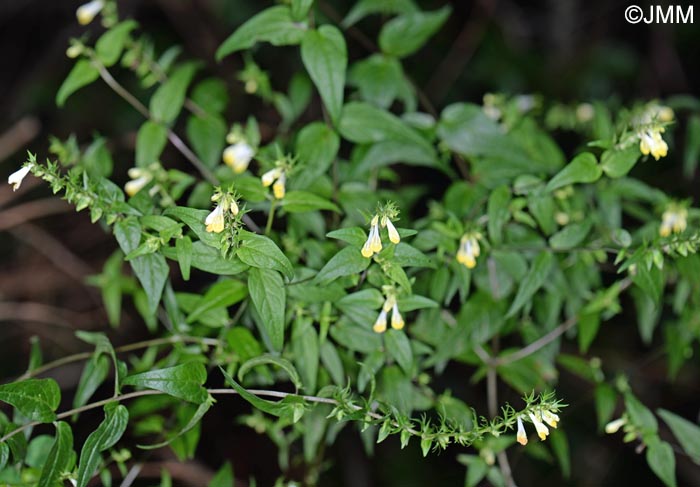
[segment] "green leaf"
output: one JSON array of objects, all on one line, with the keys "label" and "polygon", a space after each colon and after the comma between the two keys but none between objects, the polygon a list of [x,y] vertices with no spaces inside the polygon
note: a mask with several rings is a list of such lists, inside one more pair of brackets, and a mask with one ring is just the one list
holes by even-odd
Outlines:
[{"label": "green leaf", "polygon": [[215,58],[219,61],[228,55],[240,50],[248,49],[258,42],[268,42],[275,46],[292,45],[299,44],[303,39],[306,29],[306,25],[293,20],[289,6],[280,5],[268,8],[257,14],[247,21],[225,40],[217,50]]},{"label": "green leaf", "polygon": [[328,339],[321,343],[320,351],[320,355],[323,366],[330,376],[334,384],[341,386],[345,385],[345,375],[342,361],[336,347]]},{"label": "green leaf", "polygon": [[668,487],[676,487],[675,464],[675,457],[673,449],[669,443],[659,440],[649,444],[646,453],[646,459],[651,469],[664,484]]},{"label": "green leaf", "polygon": [[385,109],[389,109],[396,98],[401,98],[408,111],[411,111],[415,96],[412,87],[406,78],[399,60],[393,57],[380,54],[375,54],[353,64],[348,74],[348,84],[357,87],[362,100]]},{"label": "green leaf", "polygon": [[619,178],[625,176],[634,166],[638,160],[641,154],[637,145],[633,145],[624,149],[613,149],[605,151],[601,157],[601,163],[602,169],[609,178]]},{"label": "green leaf", "polygon": [[643,436],[651,435],[655,435],[658,430],[658,423],[652,412],[633,395],[630,393],[625,394],[625,407],[630,419],[631,423],[637,426],[641,431]]},{"label": "green leaf", "polygon": [[44,423],[48,423],[54,421],[56,417],[55,412],[60,402],[61,393],[57,383],[52,379],[29,379],[0,385],[0,401],[10,404],[31,421],[38,421]]},{"label": "green leaf", "polygon": [[384,53],[398,57],[405,57],[420,49],[431,36],[437,32],[450,15],[451,9],[448,5],[439,10],[431,12],[414,12],[401,15],[391,20],[384,25],[379,35],[379,46]]},{"label": "green leaf", "polygon": [[434,151],[432,146],[423,136],[400,119],[389,112],[365,103],[357,102],[350,102],[344,106],[339,126],[339,130],[342,136],[352,142],[366,144],[380,142],[386,140],[392,140],[419,146],[433,155]]},{"label": "green leaf", "polygon": [[347,28],[371,14],[381,14],[388,15],[392,14],[413,12],[417,11],[417,7],[412,0],[360,0],[353,5],[350,11],[342,22],[342,27]]},{"label": "green leaf", "polygon": [[136,166],[142,167],[146,167],[158,161],[162,152],[167,144],[167,130],[164,126],[149,120],[142,124],[137,134],[135,152]]},{"label": "green leaf", "polygon": [[310,319],[301,317],[295,320],[294,326],[292,332],[291,344],[295,363],[300,375],[304,390],[312,395],[316,390],[319,362],[320,358],[319,341],[318,335]]},{"label": "green leaf", "polygon": [[210,395],[208,395],[207,399],[198,406],[188,421],[181,429],[164,441],[151,445],[138,445],[139,449],[149,450],[158,449],[163,447],[182,437],[184,435],[189,432],[199,424],[204,415],[205,415],[215,402],[214,398]]},{"label": "green leaf", "polygon": [[592,222],[588,219],[581,222],[573,223],[568,225],[550,237],[549,243],[552,248],[556,250],[568,250],[572,249],[583,242],[590,231],[592,227]]},{"label": "green leaf", "polygon": [[73,409],[85,405],[99,387],[107,377],[109,371],[110,365],[108,357],[96,351],[93,355],[91,359],[87,361],[84,368],[73,399]]},{"label": "green leaf", "polygon": [[158,88],[151,98],[150,103],[150,112],[155,121],[167,124],[172,123],[177,117],[184,103],[188,86],[193,78],[197,68],[194,63],[188,63],[178,68],[170,75],[169,79]]},{"label": "green leaf", "polygon": [[579,348],[582,353],[586,353],[590,345],[595,338],[598,332],[600,324],[600,315],[597,313],[584,313],[579,317],[577,326],[578,330],[578,340]]},{"label": "green leaf", "polygon": [[537,256],[527,274],[521,282],[514,300],[506,316],[511,317],[524,306],[544,283],[555,263],[555,258],[550,252],[542,252]]},{"label": "green leaf", "polygon": [[73,436],[71,428],[69,424],[63,421],[56,423],[56,439],[47,457],[41,472],[37,485],[39,487],[55,487],[57,484],[61,484],[60,480],[64,472],[70,468],[70,463],[73,452]]},{"label": "green leaf", "polygon": [[186,130],[188,138],[195,152],[206,166],[210,168],[216,167],[222,157],[227,131],[226,123],[223,118],[217,115],[206,115],[202,116],[191,116],[188,118]]},{"label": "green leaf", "polygon": [[258,409],[269,414],[276,416],[280,416],[283,412],[286,406],[280,402],[276,402],[265,400],[247,391],[247,390],[237,383],[220,367],[221,372],[224,376],[226,383],[236,390],[241,397]]},{"label": "green leaf", "polygon": [[362,256],[359,248],[351,247],[346,247],[334,255],[319,272],[315,278],[315,282],[322,283],[326,283],[343,276],[358,274],[366,269],[372,260]]},{"label": "green leaf", "polygon": [[210,212],[207,210],[203,210],[180,206],[167,208],[163,214],[167,216],[173,216],[185,223],[197,236],[201,241],[211,247],[218,249],[220,246],[220,239],[218,235],[214,233],[207,232],[205,222],[206,218]]},{"label": "green leaf", "polygon": [[603,431],[604,427],[612,418],[615,411],[617,399],[617,394],[612,386],[606,383],[600,383],[596,385],[595,392],[595,406],[598,423],[598,430]]},{"label": "green leaf", "polygon": [[198,404],[204,402],[208,396],[207,390],[202,387],[207,378],[207,374],[205,366],[198,362],[191,362],[167,368],[149,371],[129,376],[124,379],[123,384],[149,389],[157,390],[186,401],[193,402]]},{"label": "green leaf", "polygon": [[[148,301],[148,310],[155,315],[169,272],[169,268],[163,256],[159,253],[150,253],[130,260],[130,264],[145,291]],[[114,226],[114,234],[123,252],[128,255],[139,247],[141,238],[141,228],[137,220],[131,216],[118,222]]]},{"label": "green leaf", "polygon": [[189,236],[185,236],[176,240],[176,247],[177,259],[183,279],[187,282],[190,278],[190,272],[192,263],[193,249],[192,241]]},{"label": "green leaf", "polygon": [[567,165],[549,181],[546,187],[546,191],[551,191],[567,185],[578,183],[591,183],[596,181],[602,176],[602,169],[597,163],[595,156],[587,151],[578,155]]},{"label": "green leaf", "polygon": [[552,449],[556,457],[561,469],[562,475],[565,479],[569,479],[571,472],[571,459],[568,439],[564,431],[560,429],[551,433],[551,443]]},{"label": "green leaf", "polygon": [[312,184],[316,179],[327,171],[336,157],[340,146],[340,139],[337,133],[325,124],[320,122],[314,122],[307,125],[299,131],[295,145],[296,149],[296,153],[300,162],[300,172],[294,176],[296,187],[305,188]]},{"label": "green leaf", "polygon": [[[200,241],[192,243],[192,267],[210,273],[218,275],[236,275],[241,273],[248,269],[248,265],[244,264],[238,258],[224,258],[219,250],[211,247]],[[176,260],[177,254],[175,249],[163,247],[160,251],[168,258]]]},{"label": "green leaf", "polygon": [[97,429],[88,436],[82,448],[78,467],[77,480],[77,487],[86,487],[92,477],[99,466],[102,460],[100,453],[110,448],[116,444],[122,436],[126,429],[128,423],[129,415],[127,408],[123,405],[111,403],[104,407],[105,417]]},{"label": "green leaf", "polygon": [[335,27],[331,25],[323,25],[316,30],[310,30],[306,32],[301,44],[301,54],[304,65],[319,92],[332,121],[337,124],[343,105],[343,95],[347,63],[347,52],[344,38],[341,32]]},{"label": "green leaf", "polygon": [[256,268],[277,270],[285,274],[291,279],[294,275],[294,271],[292,265],[288,259],[271,239],[262,235],[258,235],[247,231],[242,230],[239,232],[240,242],[240,246],[235,254],[245,263]]},{"label": "green leaf", "polygon": [[313,193],[305,191],[288,191],[281,202],[281,206],[289,213],[299,213],[320,210],[331,210],[339,213],[340,209],[335,204],[328,200]]},{"label": "green leaf", "polygon": [[384,335],[387,352],[392,356],[408,376],[411,376],[413,365],[413,357],[410,340],[402,330],[395,330],[390,328]]},{"label": "green leaf", "polygon": [[242,282],[234,279],[223,279],[210,287],[202,298],[198,301],[196,306],[189,314],[187,318],[187,323],[193,323],[201,316],[210,311],[219,308],[227,308],[241,301],[246,298],[248,294],[246,285]]},{"label": "green leaf", "polygon": [[488,221],[488,230],[490,239],[494,245],[501,243],[502,239],[503,227],[510,217],[510,213],[508,207],[511,195],[509,187],[504,185],[499,187],[492,191],[489,197],[487,209]]},{"label": "green leaf", "polygon": [[284,342],[285,308],[286,294],[284,284],[280,275],[275,271],[267,269],[253,268],[249,271],[248,284],[249,292],[253,303],[260,317],[258,325],[264,336],[268,338],[272,349],[278,351],[282,349]]},{"label": "green leaf", "polygon": [[672,412],[664,409],[658,409],[657,413],[669,427],[685,452],[689,455],[696,464],[700,464],[700,426],[699,426]]},{"label": "green leaf", "polygon": [[193,89],[191,95],[192,101],[205,111],[211,114],[220,113],[224,112],[229,102],[228,88],[225,82],[218,78],[214,78],[205,79],[196,84]]},{"label": "green leaf", "polygon": [[103,34],[97,41],[95,45],[95,53],[105,67],[109,67],[117,62],[129,38],[130,32],[139,26],[134,20],[126,20],[116,25]]},{"label": "green leaf", "polygon": [[367,238],[367,234],[359,227],[349,227],[347,228],[341,228],[330,232],[326,234],[326,237],[343,241],[355,246],[362,246]]},{"label": "green leaf", "polygon": [[371,144],[362,157],[353,165],[353,174],[362,174],[371,170],[398,163],[414,166],[421,166],[437,168],[449,174],[449,170],[442,165],[439,159],[436,158],[434,152],[431,148],[421,144],[406,143],[405,141],[397,140],[388,140]]},{"label": "green leaf", "polygon": [[242,381],[248,371],[258,366],[271,364],[282,368],[288,375],[297,390],[303,387],[299,374],[293,364],[288,360],[284,358],[275,356],[268,354],[264,354],[257,357],[254,357],[248,360],[241,365],[238,371],[238,380]]},{"label": "green leaf", "polygon": [[212,479],[208,486],[209,487],[234,487],[234,479],[233,470],[229,462],[225,462],[223,466],[219,469]]},{"label": "green leaf", "polygon": [[61,108],[69,96],[81,88],[93,82],[99,78],[99,71],[91,62],[86,59],[79,59],[76,63],[59,89],[56,96],[56,104]]}]

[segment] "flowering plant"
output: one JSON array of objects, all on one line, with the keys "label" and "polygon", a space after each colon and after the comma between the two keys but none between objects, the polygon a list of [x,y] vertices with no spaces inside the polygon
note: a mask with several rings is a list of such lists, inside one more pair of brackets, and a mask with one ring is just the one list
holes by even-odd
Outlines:
[{"label": "flowering plant", "polygon": [[[52,142],[50,157],[32,155],[7,180],[17,190],[28,176],[38,178],[115,237],[118,247],[92,282],[101,289],[110,326],[119,331],[122,304],[132,303],[154,337],[142,342],[114,346],[106,331],[77,334],[94,351],[43,364],[36,350],[24,375],[0,387],[0,400],[12,406],[13,416],[0,414],[0,478],[12,485],[88,485],[98,475],[103,485],[117,485],[116,476],[130,476],[141,455],[153,448],[169,448],[182,460],[194,457],[203,418],[225,394],[238,396],[254,408],[239,420],[270,438],[279,449],[280,485],[317,484],[327,468],[323,453],[342,427],[357,429],[370,453],[374,444],[396,434],[402,447],[417,442],[423,455],[454,446],[467,470],[466,484],[514,485],[518,475],[508,461],[514,448],[553,452],[565,477],[570,469],[566,398],[555,393],[559,370],[569,371],[594,386],[596,422],[610,434],[624,428],[626,441],[640,445],[653,472],[668,486],[676,485],[671,437],[660,435],[656,415],[637,398],[626,377],[591,354],[602,326],[622,312],[621,300],[632,297],[642,339],[650,343],[654,329],[663,324],[671,374],[676,375],[695,340],[700,311],[699,210],[631,176],[634,166],[659,164],[675,150],[676,113],[693,109],[660,101],[643,102],[612,115],[603,103],[550,104],[531,96],[485,95],[482,104],[454,103],[438,112],[427,102],[401,65],[439,30],[451,11],[396,10],[379,32],[379,53],[350,63],[345,34],[336,22],[319,20],[312,0],[293,0],[263,10],[238,27],[217,49],[218,61],[245,52],[245,66],[238,76],[246,94],[274,107],[276,128],[263,133],[256,117],[228,111],[232,81],[206,75],[200,65],[169,50],[159,54],[134,20],[120,18],[113,0],[94,0],[77,9],[79,24],[105,27],[95,42],[75,38],[66,52],[76,63],[55,97],[60,106],[90,83],[103,82],[142,116],[133,157],[118,173],[101,139],[81,148],[72,140]],[[301,62],[287,93],[275,91],[265,70],[253,61],[255,44],[299,47]],[[59,410],[63,392],[52,378],[38,378],[58,366],[86,361],[71,408]],[[657,410],[684,452],[696,459],[698,426],[667,410]],[[471,397],[454,384],[445,388],[439,380],[447,367],[462,367],[485,393]],[[69,421],[96,407],[104,410],[101,423],[82,441],[76,441]],[[565,153],[551,134],[566,129],[578,138],[577,149]],[[116,76],[119,67],[139,78],[144,90],[133,94]],[[234,485],[230,465],[225,464],[210,485]],[[32,436],[33,427],[53,422],[54,437]],[[357,2],[354,17],[371,14]],[[662,310],[675,318],[661,321]]]}]

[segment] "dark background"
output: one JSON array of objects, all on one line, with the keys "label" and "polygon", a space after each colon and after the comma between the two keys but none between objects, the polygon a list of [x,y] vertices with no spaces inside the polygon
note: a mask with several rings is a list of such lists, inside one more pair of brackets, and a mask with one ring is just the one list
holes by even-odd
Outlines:
[{"label": "dark background", "polygon": [[[700,84],[700,29],[695,25],[630,25],[623,19],[627,1],[554,0],[531,2],[484,0],[452,2],[453,14],[441,32],[422,50],[405,61],[405,68],[439,110],[451,101],[481,102],[484,92],[535,93],[564,103],[600,99],[614,104],[681,94],[697,95]],[[110,235],[54,197],[30,177],[16,194],[4,183],[0,188],[0,375],[7,380],[26,368],[30,335],[39,336],[47,360],[87,349],[72,336],[75,329],[106,329],[99,291],[84,284],[85,276],[97,273],[116,245]],[[4,178],[21,164],[27,149],[46,157],[49,134],[64,138],[74,132],[83,143],[95,133],[105,134],[115,155],[116,177],[123,180],[127,168],[132,166],[133,142],[141,117],[99,81],[69,99],[64,110],[55,108],[55,92],[73,63],[64,56],[69,39],[87,31],[75,22],[75,9],[83,2],[62,0],[0,0],[0,173]],[[251,112],[259,118],[264,130],[273,131],[276,118],[272,109],[245,95],[235,75],[242,66],[241,56],[231,56],[219,65],[212,58],[217,46],[234,28],[270,2],[207,0],[120,0],[120,14],[137,19],[162,50],[173,44],[183,45],[184,56],[204,59],[208,72],[224,77],[231,89],[229,120],[242,120]],[[570,440],[573,468],[571,481],[562,480],[556,466],[529,458],[516,448],[510,460],[520,485],[562,486],[660,485],[632,445],[622,445],[620,434],[612,437],[597,435],[591,386],[563,371],[557,386],[560,397],[576,398],[561,418]],[[423,460],[415,442],[399,455],[398,440],[387,440],[378,447],[374,459],[365,456],[357,436],[347,427],[329,453],[333,467],[323,476],[322,485],[377,486],[462,485],[465,469],[454,460],[457,453],[468,451],[457,447]],[[664,407],[697,421],[699,393],[697,359],[683,368],[676,382],[669,382],[658,330],[654,347],[641,345],[632,311],[626,311],[621,318],[606,325],[605,341],[597,342],[592,352],[603,358],[605,370],[627,372],[635,390],[650,408]],[[231,417],[247,408],[235,399],[221,399],[204,420],[197,460],[180,466],[169,463],[176,485],[204,485],[203,480],[225,460],[232,461],[242,486],[251,474],[265,487],[278,475],[275,450],[267,440],[232,422]],[[698,177],[683,180],[680,156],[672,151],[669,157],[640,169],[642,177],[680,196],[698,195]],[[255,61],[270,72],[274,88],[284,91],[290,75],[301,67],[295,49],[263,46],[256,49]],[[484,389],[467,385],[473,370],[454,365],[438,380],[480,411],[485,411]],[[351,62],[368,56],[383,18],[375,16],[362,21],[346,34]],[[138,315],[128,307],[119,334],[112,334],[116,345],[148,337]],[[700,485],[700,468],[679,454],[678,475],[681,486]],[[330,18],[344,17],[353,2],[326,0],[321,9]],[[76,386],[81,367],[65,367],[53,376],[68,390]],[[156,475],[168,455],[157,453],[150,457],[143,475]],[[88,414],[77,428],[79,442],[94,426]],[[179,154],[169,151],[162,157],[174,166],[181,163]],[[135,86],[131,73],[116,71],[127,86]],[[502,388],[500,398],[517,402],[517,395]],[[419,2],[424,9],[439,8],[444,1]],[[101,31],[96,22],[87,28],[94,35]],[[634,309],[629,301],[622,301],[626,310]],[[682,143],[683,119],[677,132]],[[559,134],[566,148],[566,134]]]}]

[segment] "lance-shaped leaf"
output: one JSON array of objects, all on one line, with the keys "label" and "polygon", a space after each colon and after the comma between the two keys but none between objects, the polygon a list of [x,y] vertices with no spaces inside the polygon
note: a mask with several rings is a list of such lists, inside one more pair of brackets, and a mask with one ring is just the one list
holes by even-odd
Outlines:
[{"label": "lance-shaped leaf", "polygon": [[329,25],[324,25],[316,30],[309,30],[304,36],[301,47],[302,61],[319,92],[326,108],[333,122],[337,124],[342,108],[347,62],[347,51],[343,35],[336,27]]},{"label": "lance-shaped leaf", "polygon": [[208,395],[207,399],[199,405],[186,425],[176,433],[169,437],[168,439],[153,445],[138,445],[139,448],[147,450],[156,449],[164,447],[188,432],[198,424],[202,418],[215,402],[214,398],[210,395]]},{"label": "lance-shaped leaf", "polygon": [[261,331],[268,340],[272,349],[278,351],[282,349],[284,341],[285,308],[286,294],[284,284],[280,275],[275,270],[259,269],[254,267],[249,271],[248,286],[250,295],[254,306],[260,317],[258,324]]},{"label": "lance-shaped leaf", "polygon": [[73,455],[73,436],[71,428],[69,424],[65,422],[58,422],[56,425],[56,438],[43,466],[38,483],[38,487],[54,487],[60,483],[60,479],[63,473],[71,468],[71,459]]},{"label": "lance-shaped leaf", "polygon": [[208,377],[204,365],[198,362],[191,362],[167,368],[155,370],[133,375],[128,377],[123,381],[123,385],[130,385],[144,388],[157,390],[178,398],[198,404],[204,402],[208,396],[206,389],[202,386]]},{"label": "lance-shaped leaf", "polygon": [[112,447],[122,436],[127,427],[129,415],[127,408],[116,403],[109,403],[104,408],[105,414],[105,418],[95,431],[90,434],[83,445],[80,456],[77,478],[77,487],[85,487],[94,474],[102,459],[100,453]]},{"label": "lance-shaped leaf", "polygon": [[293,267],[288,259],[271,239],[264,236],[241,230],[239,233],[241,245],[237,251],[237,255],[239,259],[250,266],[265,269],[272,269],[277,270],[285,274],[291,279],[294,274]]},{"label": "lance-shaped leaf", "polygon": [[38,421],[44,423],[53,422],[56,418],[55,411],[59,405],[61,396],[58,384],[52,379],[27,379],[27,380],[5,384],[0,386],[0,401],[10,404],[31,421]]}]

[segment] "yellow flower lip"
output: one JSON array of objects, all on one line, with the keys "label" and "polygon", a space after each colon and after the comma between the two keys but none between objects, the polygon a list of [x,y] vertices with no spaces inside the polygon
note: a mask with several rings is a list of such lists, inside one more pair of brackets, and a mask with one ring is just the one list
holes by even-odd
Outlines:
[{"label": "yellow flower lip", "polygon": [[518,443],[524,446],[528,443],[528,440],[526,432],[524,428],[523,423],[520,417],[518,415],[517,420],[517,432],[516,439]]},{"label": "yellow flower lip", "polygon": [[222,205],[217,205],[211,213],[205,218],[206,231],[212,233],[221,233],[224,229],[224,213]]}]

